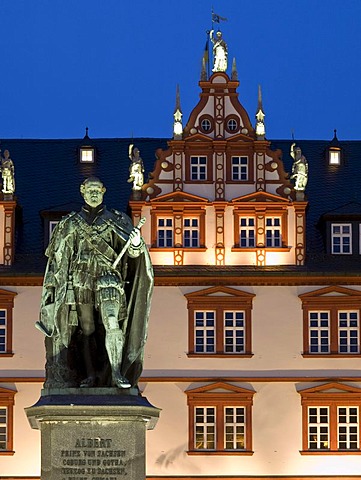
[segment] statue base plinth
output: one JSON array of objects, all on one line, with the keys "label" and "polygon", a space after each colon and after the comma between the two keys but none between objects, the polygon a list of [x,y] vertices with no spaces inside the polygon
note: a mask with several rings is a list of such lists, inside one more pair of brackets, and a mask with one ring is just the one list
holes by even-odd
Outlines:
[{"label": "statue base plinth", "polygon": [[147,429],[153,429],[158,421],[160,410],[149,403],[146,398],[125,392],[119,393],[119,389],[67,389],[73,392],[63,391],[49,395],[48,389],[44,389],[38,402],[25,410],[32,429],[39,429],[41,433],[41,480],[141,480],[145,479],[145,434]]}]

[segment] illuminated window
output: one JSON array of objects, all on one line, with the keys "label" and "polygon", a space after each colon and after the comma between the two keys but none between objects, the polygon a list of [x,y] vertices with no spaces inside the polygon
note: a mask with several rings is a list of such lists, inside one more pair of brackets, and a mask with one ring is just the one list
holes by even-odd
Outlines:
[{"label": "illuminated window", "polygon": [[95,153],[94,148],[82,147],[80,150],[80,162],[83,163],[94,163]]},{"label": "illuminated window", "polygon": [[247,181],[248,179],[248,157],[244,156],[232,156],[231,160],[232,168],[232,181]]},{"label": "illuminated window", "polygon": [[161,248],[169,248],[173,247],[173,218],[158,218],[157,241],[157,246]]},{"label": "illuminated window", "polygon": [[329,287],[304,294],[299,296],[303,304],[304,318],[304,355],[330,355],[359,356],[361,352],[360,345],[360,323],[361,301],[361,292],[341,287]]},{"label": "illuminated window", "polygon": [[14,298],[16,295],[16,293],[4,290],[0,290],[0,358],[3,356],[12,356],[12,316],[14,304]]},{"label": "illuminated window", "polygon": [[301,396],[303,409],[303,449],[302,454],[328,453],[335,454],[349,451],[353,453],[360,453],[359,422],[361,399],[360,395],[361,389],[336,383],[330,383],[323,385],[306,389],[299,392]]},{"label": "illuminated window", "polygon": [[338,150],[334,150],[330,149],[329,152],[329,165],[340,165],[341,161],[341,152],[338,148]]},{"label": "illuminated window", "polygon": [[199,218],[195,217],[191,218],[183,218],[183,246],[186,248],[199,248],[199,236],[200,232],[199,227]]},{"label": "illuminated window", "polygon": [[15,391],[0,387],[0,455],[13,455],[13,410]]},{"label": "illuminated window", "polygon": [[[239,203],[237,198],[234,202],[234,246],[232,252],[238,249],[261,248],[283,250],[290,250],[288,243],[288,211],[286,205],[272,203],[273,196],[265,194],[257,194],[251,194],[245,197],[240,197],[241,201]],[[266,203],[269,198],[269,205]]]},{"label": "illuminated window", "polygon": [[155,201],[152,203],[151,220],[151,248],[165,248],[178,250],[179,249],[205,249],[205,206],[209,201],[202,199],[196,202],[194,202],[200,198],[183,192],[178,192],[175,194],[167,194],[167,200]]},{"label": "illuminated window", "polygon": [[196,181],[207,180],[207,157],[205,156],[191,156],[190,161],[191,166],[190,169],[190,176],[191,180]]},{"label": "illuminated window", "polygon": [[351,243],[352,235],[352,224],[331,224],[331,234],[332,254],[352,254],[352,241]]},{"label": "illuminated window", "polygon": [[212,287],[212,288],[191,293],[186,295],[189,313],[189,356],[245,356],[251,356],[251,312],[253,295],[245,292],[224,287],[220,288]]},{"label": "illuminated window", "polygon": [[281,228],[281,217],[266,217],[266,247],[276,248],[282,246]]},{"label": "illuminated window", "polygon": [[251,248],[256,246],[255,239],[256,234],[255,229],[255,217],[240,217],[240,235],[239,244],[241,248]]},{"label": "illuminated window", "polygon": [[232,453],[252,455],[252,440],[251,411],[254,392],[249,390],[221,382],[186,391],[188,400],[189,412],[189,449],[188,454],[194,455],[199,454],[215,454],[219,455]]}]

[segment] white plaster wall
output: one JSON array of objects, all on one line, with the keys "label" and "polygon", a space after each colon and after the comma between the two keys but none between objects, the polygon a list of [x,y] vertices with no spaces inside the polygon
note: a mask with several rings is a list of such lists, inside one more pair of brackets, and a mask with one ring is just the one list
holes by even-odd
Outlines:
[{"label": "white plaster wall", "polygon": [[145,369],[144,376],[162,375],[187,376],[195,372],[196,375],[234,376],[272,376],[270,377],[311,375],[318,376],[335,376],[334,370],[337,369],[337,376],[352,374],[358,375],[359,360],[354,358],[303,358],[303,320],[301,302],[297,295],[322,287],[309,287],[283,286],[275,287],[260,286],[256,287],[233,287],[254,294],[252,316],[252,358],[214,358],[210,357],[198,358],[187,358],[188,346],[188,312],[185,294],[202,289],[195,287],[155,287],[150,319],[148,341],[146,348]]},{"label": "white plaster wall", "polygon": [[226,184],[225,187],[225,198],[227,201],[231,201],[232,199],[247,195],[255,192],[255,186],[252,184]]},{"label": "white plaster wall", "polygon": [[4,207],[1,207],[0,210],[0,232],[2,232],[2,234],[0,237],[0,264],[3,264],[4,262],[4,236],[3,236],[5,224],[5,211]]},{"label": "white plaster wall", "polygon": [[35,404],[40,396],[41,384],[29,383],[8,384],[0,383],[1,387],[18,390],[15,396],[14,417],[14,443],[13,448],[15,452],[13,456],[0,456],[0,476],[40,476],[40,432],[37,430],[32,430],[25,413],[24,409]]},{"label": "white plaster wall", "polygon": [[12,371],[14,375],[21,376],[30,376],[34,374],[38,374],[43,375],[45,354],[44,343],[44,336],[35,327],[35,323],[39,318],[39,309],[42,287],[8,287],[4,286],[3,289],[18,293],[14,300],[13,321],[13,357],[1,358],[1,367],[2,373]]},{"label": "white plaster wall", "polygon": [[253,456],[247,456],[193,456],[187,455],[188,443],[188,415],[187,398],[184,391],[189,388],[195,388],[199,384],[187,384],[149,383],[144,390],[144,394],[152,404],[162,409],[160,419],[154,431],[147,433],[147,475],[210,475],[214,476],[241,475],[293,475],[297,476],[308,475],[359,475],[361,464],[360,455],[308,456],[299,454],[302,448],[301,403],[300,395],[296,392],[296,384],[291,383],[255,383],[246,386],[255,390],[253,410]]}]

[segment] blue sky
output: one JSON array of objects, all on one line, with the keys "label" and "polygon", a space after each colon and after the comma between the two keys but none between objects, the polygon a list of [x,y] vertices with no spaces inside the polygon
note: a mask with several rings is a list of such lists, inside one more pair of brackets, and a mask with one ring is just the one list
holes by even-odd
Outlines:
[{"label": "blue sky", "polygon": [[1,33],[0,120],[0,138],[82,138],[87,125],[91,137],[171,137],[176,85],[180,85],[182,107],[185,121],[198,100],[201,60],[206,38],[206,32],[211,26],[211,9],[229,20],[221,23],[221,30],[228,45],[229,59],[236,58],[240,82],[239,97],[254,123],[258,84],[262,85],[268,139],[289,139],[293,130],[296,139],[331,139],[336,127],[339,139],[361,139],[361,123],[359,119],[361,104],[360,78],[361,74],[361,0],[261,0],[249,2],[242,0],[132,0],[0,0]]}]

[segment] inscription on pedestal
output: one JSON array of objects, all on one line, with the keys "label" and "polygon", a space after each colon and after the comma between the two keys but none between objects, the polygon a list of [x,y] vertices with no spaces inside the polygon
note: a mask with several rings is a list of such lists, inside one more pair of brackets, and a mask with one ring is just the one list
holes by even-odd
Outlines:
[{"label": "inscription on pedestal", "polygon": [[128,470],[127,466],[128,462],[127,455],[127,451],[113,448],[113,440],[109,438],[77,438],[74,445],[68,450],[60,450],[62,468],[61,468],[62,480],[120,480],[124,478],[128,475]]}]

